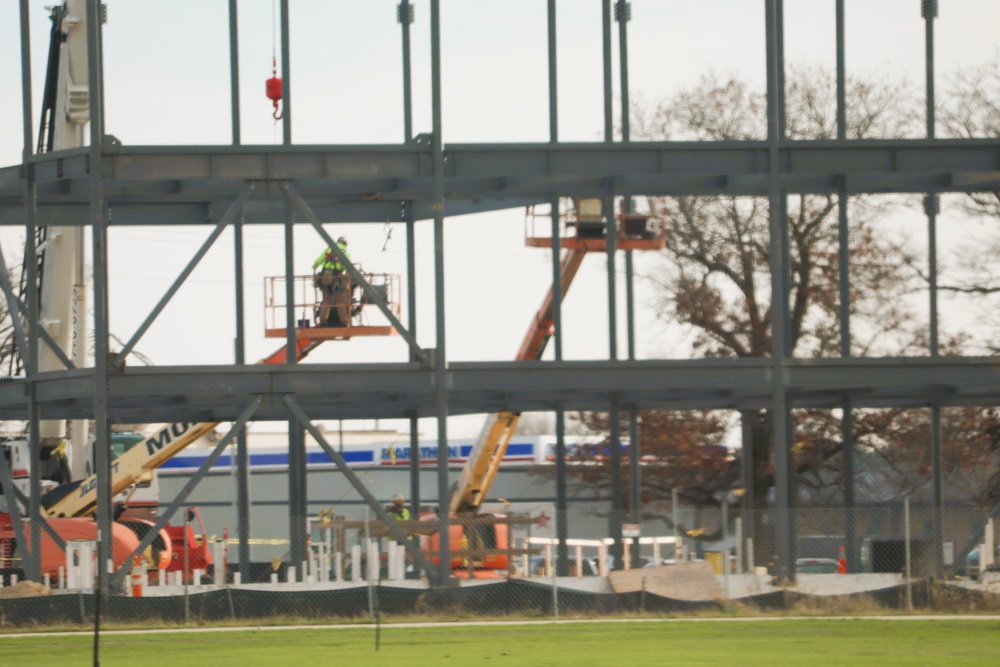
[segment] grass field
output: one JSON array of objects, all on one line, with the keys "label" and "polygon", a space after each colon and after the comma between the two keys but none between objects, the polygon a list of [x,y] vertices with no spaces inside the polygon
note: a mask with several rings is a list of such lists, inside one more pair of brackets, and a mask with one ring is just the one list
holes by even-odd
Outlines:
[{"label": "grass field", "polygon": [[[373,667],[381,665],[576,665],[796,665],[945,665],[950,666],[1000,664],[1000,620],[780,620],[780,621],[595,623],[430,626],[417,628],[382,625],[378,653],[373,628],[287,629],[102,635],[100,661],[102,666],[149,664],[197,664],[213,666],[354,665]],[[41,636],[26,638],[0,637],[0,664],[9,667],[92,665],[92,636]]]}]

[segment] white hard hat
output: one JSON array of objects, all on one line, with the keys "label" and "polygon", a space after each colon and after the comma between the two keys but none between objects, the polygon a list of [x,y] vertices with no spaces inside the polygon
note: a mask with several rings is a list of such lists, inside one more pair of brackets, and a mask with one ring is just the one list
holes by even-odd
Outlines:
[{"label": "white hard hat", "polygon": [[392,496],[392,501],[393,503],[398,502],[404,502],[404,497],[402,494],[398,493],[394,493]]}]

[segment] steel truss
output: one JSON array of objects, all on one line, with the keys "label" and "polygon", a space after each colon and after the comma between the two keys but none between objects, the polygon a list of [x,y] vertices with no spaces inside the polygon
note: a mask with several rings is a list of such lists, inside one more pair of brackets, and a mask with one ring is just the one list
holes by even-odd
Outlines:
[{"label": "steel truss", "polygon": [[[406,139],[401,144],[365,146],[308,146],[291,144],[288,0],[282,0],[282,56],[286,93],[283,146],[240,146],[235,0],[231,0],[233,146],[124,146],[103,129],[100,21],[89,20],[91,146],[81,149],[35,155],[31,133],[29,49],[22,49],[26,150],[22,164],[0,169],[0,225],[25,227],[31,240],[37,227],[86,225],[93,229],[97,358],[107,355],[107,231],[110,227],[173,225],[215,226],[216,230],[126,346],[132,348],[224,228],[248,224],[296,224],[294,209],[325,236],[320,222],[398,221],[407,223],[411,318],[395,324],[411,348],[410,362],[375,364],[292,364],[266,366],[239,364],[218,366],[122,367],[123,350],[112,363],[76,369],[60,350],[67,370],[43,373],[28,362],[26,375],[0,382],[0,419],[95,419],[100,442],[107,442],[109,423],[222,421],[287,420],[292,430],[314,430],[309,419],[400,418],[437,417],[441,438],[447,438],[446,416],[501,411],[555,411],[561,417],[566,410],[717,409],[770,410],[775,417],[775,455],[778,510],[794,505],[789,465],[790,411],[796,407],[848,408],[888,406],[931,407],[1000,404],[1000,361],[990,358],[939,357],[937,347],[936,295],[932,295],[932,349],[929,358],[851,359],[847,322],[842,359],[796,359],[787,350],[787,253],[780,213],[788,194],[825,193],[840,197],[876,193],[923,193],[931,197],[927,215],[933,231],[936,194],[1000,190],[1000,139],[946,140],[933,138],[933,89],[929,90],[929,138],[918,140],[845,140],[841,89],[838,140],[788,141],[784,132],[782,0],[763,0],[767,18],[769,129],[767,140],[740,142],[631,142],[626,125],[621,143],[611,133],[611,0],[604,0],[605,142],[559,143],[555,71],[555,1],[548,0],[551,142],[535,144],[442,145],[441,138],[439,1],[431,1],[433,132],[413,137],[410,115],[409,38],[411,15],[408,0],[399,3],[404,47]],[[635,360],[629,259],[629,360],[617,360],[613,343],[608,362],[574,362],[561,359],[559,302],[556,298],[556,360],[527,363],[450,363],[444,345],[443,217],[552,201],[560,196],[613,198],[641,195],[738,195],[768,197],[772,213],[772,276],[775,293],[775,348],[767,359]],[[415,338],[412,235],[415,221],[433,220],[435,228],[437,343],[435,349],[420,349]],[[14,323],[22,351],[38,348],[37,302],[20,303],[5,279],[0,284],[12,310],[26,317],[28,333]],[[620,30],[623,118],[628,118],[626,5],[615,2]],[[793,573],[794,539],[786,520],[779,528],[781,567]],[[305,505],[304,460],[292,461],[301,486],[290,489],[293,520]],[[843,86],[843,0],[837,0],[839,86]],[[615,341],[614,262],[610,262],[608,327]],[[441,448],[438,491],[447,493],[446,448]],[[933,15],[924,15],[928,30],[928,69],[933,69]],[[110,522],[110,497],[98,503],[98,521]],[[305,537],[293,535],[293,560],[301,560]],[[87,0],[89,18],[99,17],[99,2]],[[237,304],[238,338],[242,347],[242,304]],[[107,470],[107,454],[98,449],[98,471]],[[940,442],[936,442],[935,476],[940,476]],[[27,26],[27,1],[21,0],[22,26]],[[167,516],[184,501],[177,498]],[[38,521],[37,498],[31,514]]]}]

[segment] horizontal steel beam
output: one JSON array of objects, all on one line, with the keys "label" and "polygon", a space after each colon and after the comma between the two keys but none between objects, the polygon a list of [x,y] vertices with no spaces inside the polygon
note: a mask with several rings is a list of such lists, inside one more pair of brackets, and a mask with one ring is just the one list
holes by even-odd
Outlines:
[{"label": "horizontal steel beam", "polygon": [[[272,223],[281,217],[280,183],[291,183],[325,220],[402,220],[401,201],[413,201],[418,219],[429,218],[434,179],[429,148],[413,143],[387,146],[299,146],[115,147],[102,160],[103,191],[112,209],[112,225],[169,224],[199,224],[219,221],[227,204],[250,182],[258,183],[257,194],[247,208],[247,223]],[[445,150],[445,195],[448,215],[518,206],[524,201],[545,201],[554,194],[582,196],[625,195],[767,195],[770,154],[766,142],[667,142],[451,145]],[[779,147],[778,181],[787,193],[835,193],[845,186],[850,193],[957,192],[1000,190],[1000,139],[785,141]],[[39,224],[88,224],[84,213],[91,175],[89,156],[78,150],[40,154],[28,165],[0,169],[0,224],[21,224],[25,168],[33,169],[38,189]]]},{"label": "horizontal steel beam", "polygon": [[[392,418],[434,414],[434,372],[417,364],[319,364],[134,368],[109,376],[109,417],[121,422],[232,421],[251,394],[264,396],[257,420],[283,420],[289,417],[281,396],[291,394],[315,419]],[[560,402],[569,410],[606,410],[612,393],[626,406],[642,409],[741,409],[769,407],[772,403],[773,367],[769,359],[706,359],[670,361],[537,362],[454,363],[447,370],[451,415],[507,411],[548,411]],[[848,396],[856,407],[951,405],[1000,405],[1000,360],[992,358],[907,358],[903,359],[791,360],[784,367],[791,406],[838,408]],[[92,374],[84,369],[40,374],[34,388],[44,419],[92,417]],[[24,419],[26,414],[27,379],[12,379],[0,383],[0,419]]]}]

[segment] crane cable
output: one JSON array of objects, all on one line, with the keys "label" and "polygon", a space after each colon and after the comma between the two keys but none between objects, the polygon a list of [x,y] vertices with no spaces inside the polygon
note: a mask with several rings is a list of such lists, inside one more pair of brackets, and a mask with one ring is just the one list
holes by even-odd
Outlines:
[{"label": "crane cable", "polygon": [[272,115],[276,125],[278,120],[283,119],[283,112],[279,110],[279,102],[282,98],[283,94],[282,87],[282,79],[277,76],[276,57],[277,27],[277,0],[272,0],[272,77],[266,81],[266,94],[273,104],[274,110]]}]

